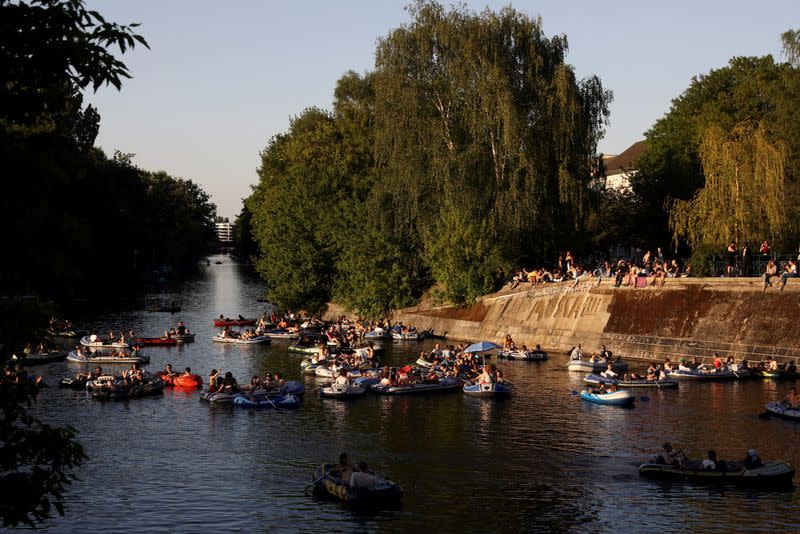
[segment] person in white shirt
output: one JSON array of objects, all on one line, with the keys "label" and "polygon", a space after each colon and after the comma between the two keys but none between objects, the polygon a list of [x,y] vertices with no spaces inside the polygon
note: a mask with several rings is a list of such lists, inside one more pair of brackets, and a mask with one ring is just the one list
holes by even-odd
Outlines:
[{"label": "person in white shirt", "polygon": [[578,344],[577,346],[573,348],[569,358],[572,360],[581,360],[583,355],[581,348],[581,344]]},{"label": "person in white shirt", "polygon": [[613,365],[609,363],[607,369],[603,372],[600,374],[603,376],[610,379],[614,379],[618,376],[616,372],[614,372],[613,367]]},{"label": "person in white shirt", "polygon": [[350,385],[350,380],[347,375],[347,373],[345,370],[341,370],[335,381],[336,385],[347,387]]},{"label": "person in white shirt", "polygon": [[703,460],[702,465],[702,469],[707,470],[717,470],[717,456],[715,450],[709,450],[707,459]]}]

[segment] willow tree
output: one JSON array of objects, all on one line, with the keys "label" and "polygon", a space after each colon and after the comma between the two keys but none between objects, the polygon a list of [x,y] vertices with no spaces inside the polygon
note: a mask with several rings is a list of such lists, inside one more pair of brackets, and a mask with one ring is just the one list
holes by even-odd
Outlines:
[{"label": "willow tree", "polygon": [[[412,242],[442,283],[441,275],[464,286],[462,274],[474,271],[474,287],[485,288],[486,272],[475,272],[476,262],[488,269],[542,257],[560,238],[565,239],[581,230],[592,158],[603,129],[611,97],[595,76],[579,81],[566,60],[568,46],[566,36],[545,37],[541,22],[507,7],[496,13],[488,9],[478,14],[458,5],[448,11],[435,2],[420,1],[408,7],[413,20],[378,41],[375,77],[376,113],[375,121],[376,161],[381,177],[377,190],[395,200],[395,227],[387,229]],[[461,267],[438,265],[439,260],[450,256],[441,247],[452,241],[439,239],[437,233],[443,226],[474,243],[491,242],[497,246],[477,247],[463,256]],[[455,207],[462,218],[487,222],[483,224],[449,225]]]},{"label": "willow tree", "polygon": [[714,125],[704,129],[698,150],[706,184],[689,200],[670,200],[668,204],[669,218],[674,240],[684,239],[691,245],[702,243],[723,243],[731,240],[756,242],[768,237],[772,239],[781,234],[788,225],[786,203],[787,178],[786,167],[789,153],[784,142],[771,140],[763,124],[755,121],[744,121],[728,131]]}]

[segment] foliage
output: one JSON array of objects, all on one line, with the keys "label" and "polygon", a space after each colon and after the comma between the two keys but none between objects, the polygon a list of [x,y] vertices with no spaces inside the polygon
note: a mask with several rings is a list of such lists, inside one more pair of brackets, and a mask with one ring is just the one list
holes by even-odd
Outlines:
[{"label": "foliage", "polygon": [[245,202],[242,208],[234,223],[232,231],[232,237],[236,253],[239,258],[244,261],[252,261],[258,250],[253,234],[252,227],[252,213]]},{"label": "foliage", "polygon": [[447,11],[438,3],[421,1],[408,8],[413,20],[378,41],[375,71],[363,75],[347,72],[337,83],[333,113],[312,109],[295,118],[288,133],[274,137],[262,155],[259,185],[245,203],[253,215],[253,231],[259,246],[258,268],[269,284],[271,299],[284,306],[316,308],[331,296],[371,317],[413,301],[434,282],[444,282],[448,296],[456,302],[467,302],[495,286],[503,269],[518,263],[538,260],[582,232],[591,181],[591,164],[606,121],[611,95],[595,76],[579,81],[566,61],[567,43],[565,36],[545,37],[540,23],[507,7],[496,14],[488,9],[478,14],[458,5]]},{"label": "foliage", "polygon": [[691,256],[689,262],[692,267],[692,276],[702,276],[706,277],[718,275],[715,265],[715,257],[719,255],[723,251],[723,247],[714,243],[705,242],[701,242],[693,245]]},{"label": "foliage", "polygon": [[[63,515],[63,490],[74,477],[70,470],[81,464],[85,457],[82,447],[74,440],[75,430],[69,426],[62,428],[46,425],[27,413],[27,408],[36,396],[38,389],[24,371],[8,366],[0,376],[0,514],[4,526],[15,526],[21,523],[31,526],[48,517],[53,510]],[[32,325],[46,324],[50,308],[36,302],[7,298],[0,301],[0,361],[7,362],[13,348],[39,334]]]},{"label": "foliage", "polygon": [[138,24],[122,25],[107,21],[97,11],[87,10],[83,0],[32,0],[28,1],[0,0],[0,70],[4,75],[4,82],[0,86],[0,116],[17,123],[31,124],[44,120],[51,120],[67,111],[77,92],[90,86],[95,90],[104,85],[111,85],[120,90],[123,78],[131,78],[127,68],[110,50],[113,46],[123,53],[139,44],[148,47],[146,40],[133,30]]},{"label": "foliage", "polygon": [[[666,199],[690,200],[705,183],[699,150],[703,135],[712,126],[729,132],[744,121],[762,122],[765,135],[770,143],[784,142],[792,155],[800,149],[800,122],[796,103],[800,97],[800,70],[786,63],[776,63],[771,56],[758,57],[734,57],[726,66],[694,78],[684,93],[674,100],[669,112],[655,123],[646,134],[649,148],[638,161],[639,171],[631,180],[632,187],[649,217],[634,231],[641,232],[643,240],[652,243],[664,243],[672,238],[666,208],[676,205]],[[797,206],[800,161],[793,157],[787,164],[786,205]],[[792,222],[780,235],[776,234],[777,244],[787,246],[798,237],[797,219],[790,218]]]},{"label": "foliage", "polygon": [[796,67],[800,66],[800,30],[788,30],[781,34],[782,52],[786,58],[788,63]]},{"label": "foliage", "polygon": [[781,235],[788,224],[785,202],[786,198],[786,176],[787,150],[784,143],[769,141],[763,125],[752,121],[745,121],[727,132],[714,125],[706,129],[700,142],[699,153],[705,177],[705,184],[691,200],[673,200],[670,205],[670,224],[674,231],[675,239],[683,238],[691,245],[702,241],[719,243],[731,240],[738,242],[757,242],[767,236],[773,242],[776,235]]}]

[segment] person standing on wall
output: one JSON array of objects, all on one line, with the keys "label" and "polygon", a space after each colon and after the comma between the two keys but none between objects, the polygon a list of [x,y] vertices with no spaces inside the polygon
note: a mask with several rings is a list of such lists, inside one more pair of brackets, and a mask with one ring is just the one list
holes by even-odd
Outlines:
[{"label": "person standing on wall", "polygon": [[726,276],[729,277],[733,276],[733,273],[736,262],[736,257],[737,253],[735,244],[732,240],[727,247],[726,258]]},{"label": "person standing on wall", "polygon": [[748,244],[745,242],[742,249],[742,276],[747,277],[752,276],[752,252]]}]

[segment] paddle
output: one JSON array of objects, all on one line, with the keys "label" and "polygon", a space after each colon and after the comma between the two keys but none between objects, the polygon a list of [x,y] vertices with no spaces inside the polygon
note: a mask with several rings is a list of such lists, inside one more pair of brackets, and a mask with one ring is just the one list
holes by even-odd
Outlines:
[{"label": "paddle", "polygon": [[311,487],[318,483],[320,481],[324,479],[331,471],[332,470],[329,470],[324,472],[322,476],[315,480],[304,488],[304,491],[306,491]]}]

